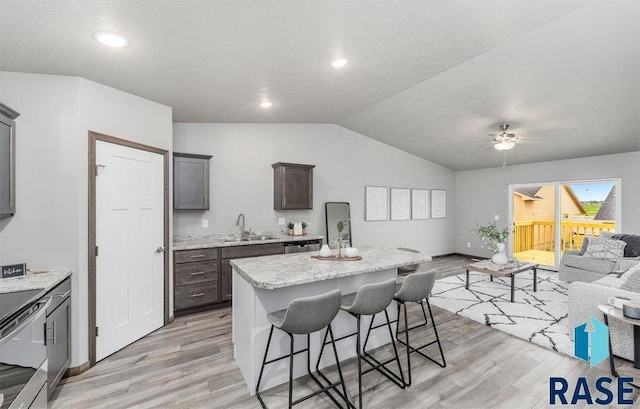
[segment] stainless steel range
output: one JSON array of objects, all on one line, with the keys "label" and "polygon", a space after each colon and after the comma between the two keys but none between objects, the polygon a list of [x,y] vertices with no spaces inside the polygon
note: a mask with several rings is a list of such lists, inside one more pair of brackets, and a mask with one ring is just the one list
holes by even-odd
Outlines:
[{"label": "stainless steel range", "polygon": [[45,337],[46,309],[50,302],[45,296],[45,290],[30,290],[0,294],[0,409],[29,408],[37,409],[47,407],[47,366]]}]

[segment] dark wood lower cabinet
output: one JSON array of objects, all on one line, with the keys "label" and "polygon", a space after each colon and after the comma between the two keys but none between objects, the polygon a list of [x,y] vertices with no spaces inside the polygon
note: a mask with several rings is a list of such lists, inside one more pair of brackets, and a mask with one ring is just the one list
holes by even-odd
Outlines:
[{"label": "dark wood lower cabinet", "polygon": [[174,250],[174,315],[179,316],[201,311],[205,309],[227,306],[232,298],[233,270],[230,261],[234,259],[279,254],[284,254],[284,243],[267,243],[258,244],[189,250]]},{"label": "dark wood lower cabinet", "polygon": [[174,308],[176,315],[180,315],[180,311],[202,306],[211,305],[220,302],[219,285],[219,249],[208,249],[174,251]]},{"label": "dark wood lower cabinet", "polygon": [[232,267],[229,260],[222,260],[221,265],[221,297],[223,301],[230,300],[232,297]]}]

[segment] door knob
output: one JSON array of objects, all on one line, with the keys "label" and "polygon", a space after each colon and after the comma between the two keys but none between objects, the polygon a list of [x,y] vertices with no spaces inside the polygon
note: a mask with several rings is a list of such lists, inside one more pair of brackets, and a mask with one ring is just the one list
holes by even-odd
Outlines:
[{"label": "door knob", "polygon": [[155,253],[163,253],[165,250],[165,248],[163,247],[158,247],[155,251]]}]

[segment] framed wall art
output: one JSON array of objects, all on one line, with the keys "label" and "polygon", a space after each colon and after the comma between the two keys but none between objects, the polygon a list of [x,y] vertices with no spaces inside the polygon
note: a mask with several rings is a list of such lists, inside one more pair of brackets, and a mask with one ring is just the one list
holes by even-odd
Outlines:
[{"label": "framed wall art", "polygon": [[434,219],[442,218],[446,218],[447,194],[446,190],[432,189],[430,193],[431,193],[431,217]]},{"label": "framed wall art", "polygon": [[391,206],[391,220],[410,220],[411,204],[411,190],[407,188],[390,188]]},{"label": "framed wall art", "polygon": [[386,187],[370,186],[365,186],[365,221],[384,221],[388,219],[388,195]]},{"label": "framed wall art", "polygon": [[411,218],[414,220],[424,220],[429,219],[429,209],[430,205],[429,196],[429,189],[411,189]]}]

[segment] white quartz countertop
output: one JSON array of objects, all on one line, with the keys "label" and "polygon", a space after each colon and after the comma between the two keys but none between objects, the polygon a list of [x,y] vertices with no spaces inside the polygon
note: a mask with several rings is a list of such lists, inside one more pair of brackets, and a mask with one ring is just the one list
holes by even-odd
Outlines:
[{"label": "white quartz countertop", "polygon": [[423,254],[395,249],[367,247],[360,249],[358,254],[363,259],[359,261],[344,261],[320,260],[310,257],[320,252],[309,252],[230,260],[234,270],[253,286],[262,289],[274,289],[349,276],[388,269],[430,261],[431,257]]},{"label": "white quartz countertop", "polygon": [[37,273],[27,273],[27,275],[18,277],[10,278],[0,279],[0,293],[5,293],[43,288],[48,292],[63,281],[73,273],[70,269],[54,269],[47,272]]},{"label": "white quartz countertop", "polygon": [[214,248],[240,246],[272,243],[305,241],[312,240],[324,239],[324,236],[318,235],[299,235],[297,236],[281,235],[280,234],[271,239],[260,240],[240,241],[229,238],[224,238],[216,236],[202,237],[178,241],[173,241],[173,250],[187,250],[207,248]]}]

